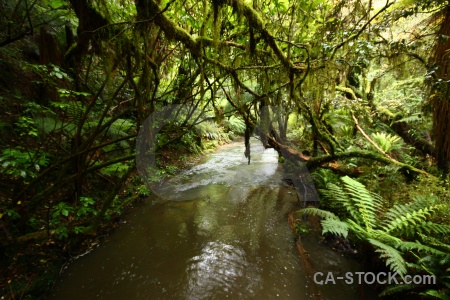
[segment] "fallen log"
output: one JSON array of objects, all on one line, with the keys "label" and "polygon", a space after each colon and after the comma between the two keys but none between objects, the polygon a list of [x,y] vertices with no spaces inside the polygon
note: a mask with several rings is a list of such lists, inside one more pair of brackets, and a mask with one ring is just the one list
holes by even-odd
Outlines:
[{"label": "fallen log", "polygon": [[296,224],[295,219],[293,213],[289,213],[288,218],[288,222],[291,229],[296,239],[296,247],[300,258],[305,270],[308,286],[310,293],[314,298],[319,300],[323,298],[321,294],[317,289],[315,284],[313,280],[314,276],[314,270],[309,260],[309,255],[304,248],[301,240],[301,236],[296,234]]}]

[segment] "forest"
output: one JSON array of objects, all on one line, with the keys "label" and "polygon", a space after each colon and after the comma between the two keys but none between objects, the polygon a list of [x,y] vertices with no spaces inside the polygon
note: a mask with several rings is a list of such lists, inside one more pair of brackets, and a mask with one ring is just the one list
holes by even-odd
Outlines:
[{"label": "forest", "polygon": [[129,208],[152,194],[152,186],[176,174],[201,155],[233,140],[245,144],[245,156],[251,165],[250,137],[256,136],[265,148],[274,148],[280,156],[279,162],[299,179],[304,168],[309,171],[320,194],[320,204],[302,209],[303,213],[320,217],[323,232],[354,241],[374,266],[397,272],[401,278],[407,274],[436,275],[437,283],[433,286],[416,284],[382,287],[377,292],[387,300],[414,296],[420,299],[450,299],[450,202],[450,1],[446,0],[216,0],[199,2],[188,0],[0,0],[0,194],[0,293],[3,299],[43,299],[50,289],[63,263],[92,247],[93,238],[118,224]]}]

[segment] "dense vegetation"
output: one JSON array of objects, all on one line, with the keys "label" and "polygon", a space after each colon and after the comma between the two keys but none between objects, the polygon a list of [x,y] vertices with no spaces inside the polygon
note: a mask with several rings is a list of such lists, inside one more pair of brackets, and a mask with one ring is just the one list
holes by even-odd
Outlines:
[{"label": "dense vegetation", "polygon": [[[315,174],[317,187],[332,189],[336,198],[324,196],[321,210],[311,211],[322,216],[324,230],[359,240],[367,252],[386,261],[386,265],[402,274],[413,272],[436,274],[440,282],[434,287],[408,286],[410,292],[444,299],[449,290],[448,201],[448,174],[450,170],[450,2],[446,0],[263,1],[225,0],[201,1],[110,0],[1,0],[0,5],[0,104],[3,112],[0,118],[0,177],[1,293],[11,298],[42,297],[51,286],[50,280],[59,270],[58,264],[89,247],[89,237],[110,226],[128,204],[151,193],[151,186],[143,184],[136,171],[136,153],[155,152],[154,166],[141,172],[148,182],[157,182],[176,171],[189,157],[239,135],[244,136],[245,154],[251,163],[249,136],[257,134],[265,146],[275,148],[285,160],[285,165],[295,171],[305,165]],[[149,124],[159,124],[157,136]]]}]

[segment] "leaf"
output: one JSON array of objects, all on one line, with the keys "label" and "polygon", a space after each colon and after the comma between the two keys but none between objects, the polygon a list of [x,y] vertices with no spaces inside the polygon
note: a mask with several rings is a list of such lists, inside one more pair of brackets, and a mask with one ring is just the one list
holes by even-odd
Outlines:
[{"label": "leaf", "polygon": [[321,221],[321,224],[323,228],[322,234],[329,232],[336,235],[340,235],[345,238],[347,238],[348,234],[349,224],[345,222],[339,220],[333,219],[326,219]]},{"label": "leaf", "polygon": [[57,9],[61,7],[66,5],[65,1],[59,0],[53,0],[48,3],[53,9]]},{"label": "leaf", "polygon": [[380,253],[380,257],[386,259],[386,264],[393,272],[397,272],[402,278],[407,272],[406,265],[405,261],[400,252],[392,247],[374,239],[367,239],[371,244],[377,248],[376,252]]}]

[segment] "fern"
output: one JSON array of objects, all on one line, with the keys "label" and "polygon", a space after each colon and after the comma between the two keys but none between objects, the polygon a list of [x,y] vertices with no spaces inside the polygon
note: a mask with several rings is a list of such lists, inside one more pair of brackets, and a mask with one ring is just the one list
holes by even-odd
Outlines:
[{"label": "fern", "polygon": [[347,193],[353,201],[354,205],[358,210],[360,214],[364,224],[367,229],[371,229],[377,226],[376,222],[377,212],[381,209],[382,205],[381,198],[368,191],[362,184],[355,180],[354,180],[347,176],[346,176],[341,179],[344,182]]},{"label": "fern", "polygon": [[355,221],[356,219],[359,223],[360,222],[362,221],[361,217],[357,209],[353,206],[351,201],[347,194],[339,187],[333,184],[329,184],[327,190],[321,190],[322,194],[329,198],[330,199],[334,200],[343,206],[351,216]]},{"label": "fern", "polygon": [[372,138],[377,145],[385,152],[390,152],[397,149],[401,148],[401,143],[400,145],[401,138],[397,136],[388,134],[381,132],[382,133],[378,133],[372,134]]},{"label": "fern", "polygon": [[350,125],[344,125],[338,128],[340,129],[342,135],[346,137],[350,137],[353,136],[354,130],[354,126]]},{"label": "fern", "polygon": [[302,213],[314,216],[318,216],[322,218],[328,219],[332,219],[339,220],[339,219],[336,215],[331,212],[324,210],[323,210],[316,208],[311,207],[309,208],[305,208],[300,210]]},{"label": "fern", "polygon": [[100,172],[101,173],[108,176],[117,176],[117,177],[121,176],[127,172],[129,168],[129,166],[125,164],[121,163],[117,163],[108,166],[101,169]]},{"label": "fern", "polygon": [[321,221],[321,224],[323,228],[322,234],[328,233],[328,232],[336,235],[340,235],[345,238],[347,238],[349,229],[349,225],[347,222],[338,220],[339,219],[326,219]]},{"label": "fern", "polygon": [[411,123],[413,122],[422,121],[421,114],[422,113],[415,113],[411,115],[400,119],[394,122],[394,123],[401,122]]},{"label": "fern", "polygon": [[450,226],[435,223],[426,221],[432,214],[434,212],[443,208],[443,205],[433,205],[434,200],[431,196],[428,200],[422,197],[418,197],[410,204],[397,205],[391,208],[384,216],[386,218],[382,227],[388,232],[391,233],[395,232],[400,235],[412,236],[418,233],[427,232],[446,233],[450,232]]},{"label": "fern", "polygon": [[202,137],[205,137],[210,140],[219,140],[221,136],[221,128],[218,127],[215,123],[211,122],[207,121],[209,122],[203,122],[199,124],[195,125],[196,130],[198,135]]},{"label": "fern", "polygon": [[135,126],[130,120],[124,119],[118,119],[112,123],[107,132],[110,137],[115,138],[125,137],[131,133]]},{"label": "fern", "polygon": [[64,113],[66,118],[69,120],[74,121],[77,125],[85,111],[85,108],[78,102],[50,102],[53,107],[61,109]]},{"label": "fern", "polygon": [[[324,218],[321,222],[323,233],[331,233],[345,237],[351,232],[356,238],[373,246],[375,250],[385,262],[388,267],[403,277],[406,273],[407,263],[401,254],[408,252],[415,254],[424,253],[441,257],[450,251],[450,245],[443,244],[439,245],[439,241],[423,234],[446,234],[450,233],[450,226],[448,225],[434,223],[429,220],[433,213],[443,208],[443,206],[435,203],[435,198],[431,197],[427,199],[419,197],[407,204],[396,205],[384,213],[382,197],[367,190],[364,185],[346,176],[340,179],[344,186],[340,187],[330,183],[327,189],[322,191],[324,195],[343,206],[349,214],[348,219],[342,220],[333,213],[315,208],[306,208],[299,211],[308,214],[314,215]],[[416,240],[405,240],[409,237]],[[420,243],[420,238],[424,243]],[[450,256],[445,258],[450,260]]]},{"label": "fern", "polygon": [[402,277],[407,274],[406,263],[404,259],[403,259],[402,255],[399,251],[392,247],[377,240],[373,239],[368,239],[368,242],[377,248],[376,252],[380,253],[381,258],[385,259],[386,265],[394,272],[396,272]]},{"label": "fern", "polygon": [[224,125],[225,129],[226,129],[235,133],[239,135],[243,135],[245,131],[246,127],[244,122],[240,119],[234,116],[231,116],[231,117],[225,120]]},{"label": "fern", "polygon": [[401,294],[405,294],[406,292],[411,291],[416,288],[416,285],[410,284],[400,284],[398,285],[393,285],[388,287],[382,291],[379,295],[381,297],[388,296],[401,293]]},{"label": "fern", "polygon": [[431,254],[438,255],[445,255],[446,253],[441,251],[437,249],[436,248],[421,244],[422,243],[416,242],[411,242],[405,241],[400,244],[399,248],[404,251],[409,251],[416,250],[420,252],[423,251],[423,252],[427,252]]},{"label": "fern", "polygon": [[341,203],[351,216],[357,223],[362,224],[367,228],[373,228],[377,225],[375,219],[377,211],[379,211],[382,205],[381,198],[365,189],[364,185],[354,180],[347,176],[341,178],[345,185],[345,190],[333,184],[328,184],[328,191],[324,191],[323,193]]},{"label": "fern", "polygon": [[433,290],[428,290],[423,293],[421,293],[421,295],[426,296],[430,296],[436,299],[449,300],[450,300],[450,296],[447,295],[440,292],[440,291],[432,289]]},{"label": "fern", "polygon": [[71,137],[76,131],[77,125],[73,122],[65,122],[49,117],[37,117],[39,118],[35,118],[35,120],[36,128],[42,132],[46,134],[53,132],[57,132],[63,134],[63,133],[67,134]]}]

